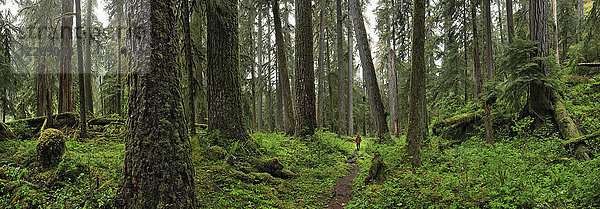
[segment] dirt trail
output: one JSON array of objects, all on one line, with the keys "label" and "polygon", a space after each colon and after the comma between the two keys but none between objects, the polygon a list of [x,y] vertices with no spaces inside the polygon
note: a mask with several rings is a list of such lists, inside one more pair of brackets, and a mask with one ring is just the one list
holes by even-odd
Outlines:
[{"label": "dirt trail", "polygon": [[343,178],[338,180],[333,190],[334,195],[329,204],[324,208],[337,209],[341,209],[347,205],[353,195],[351,183],[352,181],[357,175],[360,171],[359,167],[355,165],[358,155],[358,151],[355,151],[352,158],[345,162],[352,166],[352,171],[348,175]]}]

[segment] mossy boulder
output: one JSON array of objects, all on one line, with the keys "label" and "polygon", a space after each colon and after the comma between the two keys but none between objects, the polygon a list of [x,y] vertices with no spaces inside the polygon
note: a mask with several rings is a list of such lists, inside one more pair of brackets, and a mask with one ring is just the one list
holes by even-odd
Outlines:
[{"label": "mossy boulder", "polygon": [[14,138],[14,135],[10,129],[7,125],[1,122],[0,123],[0,141],[2,141]]},{"label": "mossy boulder", "polygon": [[39,165],[45,168],[49,168],[53,167],[57,165],[62,161],[62,157],[66,149],[66,142],[64,134],[60,131],[56,129],[48,129],[43,131],[43,132],[36,142],[36,158]]},{"label": "mossy boulder", "polygon": [[227,155],[227,151],[221,147],[217,146],[214,146],[209,148],[206,154],[207,158],[214,161],[224,159]]},{"label": "mossy boulder", "polygon": [[271,158],[263,160],[257,162],[256,164],[256,168],[261,172],[265,172],[268,173],[273,174],[277,171],[282,170],[284,167],[282,163],[276,158]]},{"label": "mossy boulder", "polygon": [[373,157],[371,166],[368,172],[368,176],[365,179],[363,183],[365,184],[369,184],[373,181],[377,183],[381,183],[385,180],[387,171],[388,171],[388,167],[386,163],[384,161],[380,153],[379,152],[375,152],[374,157]]},{"label": "mossy boulder", "polygon": [[296,175],[295,173],[289,170],[285,169],[281,170],[279,170],[274,173],[273,176],[284,179],[287,179],[295,177]]}]

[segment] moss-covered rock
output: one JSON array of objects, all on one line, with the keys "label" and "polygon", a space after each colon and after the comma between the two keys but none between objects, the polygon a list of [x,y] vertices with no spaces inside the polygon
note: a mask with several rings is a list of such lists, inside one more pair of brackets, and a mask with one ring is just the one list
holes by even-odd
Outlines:
[{"label": "moss-covered rock", "polygon": [[66,149],[66,142],[64,134],[60,131],[56,129],[46,129],[41,135],[38,139],[36,143],[36,155],[37,161],[39,165],[45,168],[50,168],[55,166],[59,164]]},{"label": "moss-covered rock", "polygon": [[284,179],[287,179],[295,177],[296,175],[295,173],[289,170],[285,169],[281,170],[279,170],[275,172],[273,176]]},{"label": "moss-covered rock", "polygon": [[372,181],[374,181],[378,183],[382,183],[385,179],[388,168],[387,164],[384,161],[380,153],[376,151],[372,160],[372,164],[369,170],[368,175],[365,179],[363,183],[368,184]]},{"label": "moss-covered rock", "polygon": [[267,159],[260,161],[257,162],[256,167],[260,172],[264,172],[268,173],[273,174],[277,171],[282,170],[284,167],[282,163],[276,158],[271,158]]},{"label": "moss-covered rock", "polygon": [[224,159],[227,155],[227,151],[221,147],[217,146],[213,146],[208,149],[206,155],[208,159],[213,160],[220,160]]},{"label": "moss-covered rock", "polygon": [[9,127],[5,124],[1,122],[0,123],[0,141],[2,141],[14,138],[14,136],[12,132]]}]

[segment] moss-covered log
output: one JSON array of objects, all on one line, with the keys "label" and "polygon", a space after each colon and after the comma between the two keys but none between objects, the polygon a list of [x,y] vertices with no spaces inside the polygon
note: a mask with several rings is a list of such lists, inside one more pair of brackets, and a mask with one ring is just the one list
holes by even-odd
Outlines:
[{"label": "moss-covered log", "polygon": [[112,123],[120,123],[124,124],[126,122],[122,119],[118,119],[106,118],[94,118],[88,121],[88,125],[96,125],[103,126],[108,125]]},{"label": "moss-covered log", "polygon": [[[579,130],[577,126],[569,115],[567,110],[563,102],[555,95],[553,101],[553,112],[554,120],[558,127],[562,137],[567,142],[581,140],[582,135]],[[571,142],[570,144],[575,145],[571,147],[575,149],[575,155],[577,159],[582,160],[590,160],[589,153],[584,143],[575,143]]]},{"label": "moss-covered log", "polygon": [[372,181],[374,181],[378,183],[382,183],[385,179],[388,168],[387,164],[384,161],[380,153],[376,152],[372,160],[371,166],[368,172],[369,173],[367,177],[365,179],[363,183],[368,184]]},{"label": "moss-covered log", "polygon": [[572,139],[568,140],[563,142],[563,146],[568,147],[574,147],[580,144],[584,144],[586,141],[595,140],[599,140],[600,136],[600,131],[597,131],[597,132],[590,134],[582,136]]},{"label": "moss-covered log", "polygon": [[[59,128],[59,127],[70,126],[77,124],[78,120],[78,115],[74,113],[70,112],[65,113],[57,114],[56,114],[52,116],[53,122],[54,122],[52,127]],[[5,123],[10,126],[21,123],[25,123],[28,126],[37,130],[38,131],[43,125],[47,117],[43,116],[41,117],[37,117],[25,119],[16,120]]]},{"label": "moss-covered log", "polygon": [[483,110],[481,109],[474,112],[467,113],[459,115],[457,115],[439,122],[435,123],[433,126],[433,132],[436,136],[437,135],[441,134],[442,129],[449,127],[454,129],[458,128],[462,128],[466,126],[471,125],[478,121],[482,119]]}]

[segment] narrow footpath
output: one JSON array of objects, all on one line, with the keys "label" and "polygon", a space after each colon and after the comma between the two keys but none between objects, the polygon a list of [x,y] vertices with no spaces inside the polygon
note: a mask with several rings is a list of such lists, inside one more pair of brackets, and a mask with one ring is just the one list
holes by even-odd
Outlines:
[{"label": "narrow footpath", "polygon": [[345,162],[352,166],[352,171],[345,177],[338,180],[333,190],[334,195],[329,204],[324,208],[337,209],[341,209],[345,207],[353,196],[353,193],[351,184],[353,180],[357,175],[360,171],[360,168],[355,164],[357,160],[358,155],[358,151],[355,151],[352,158]]}]

